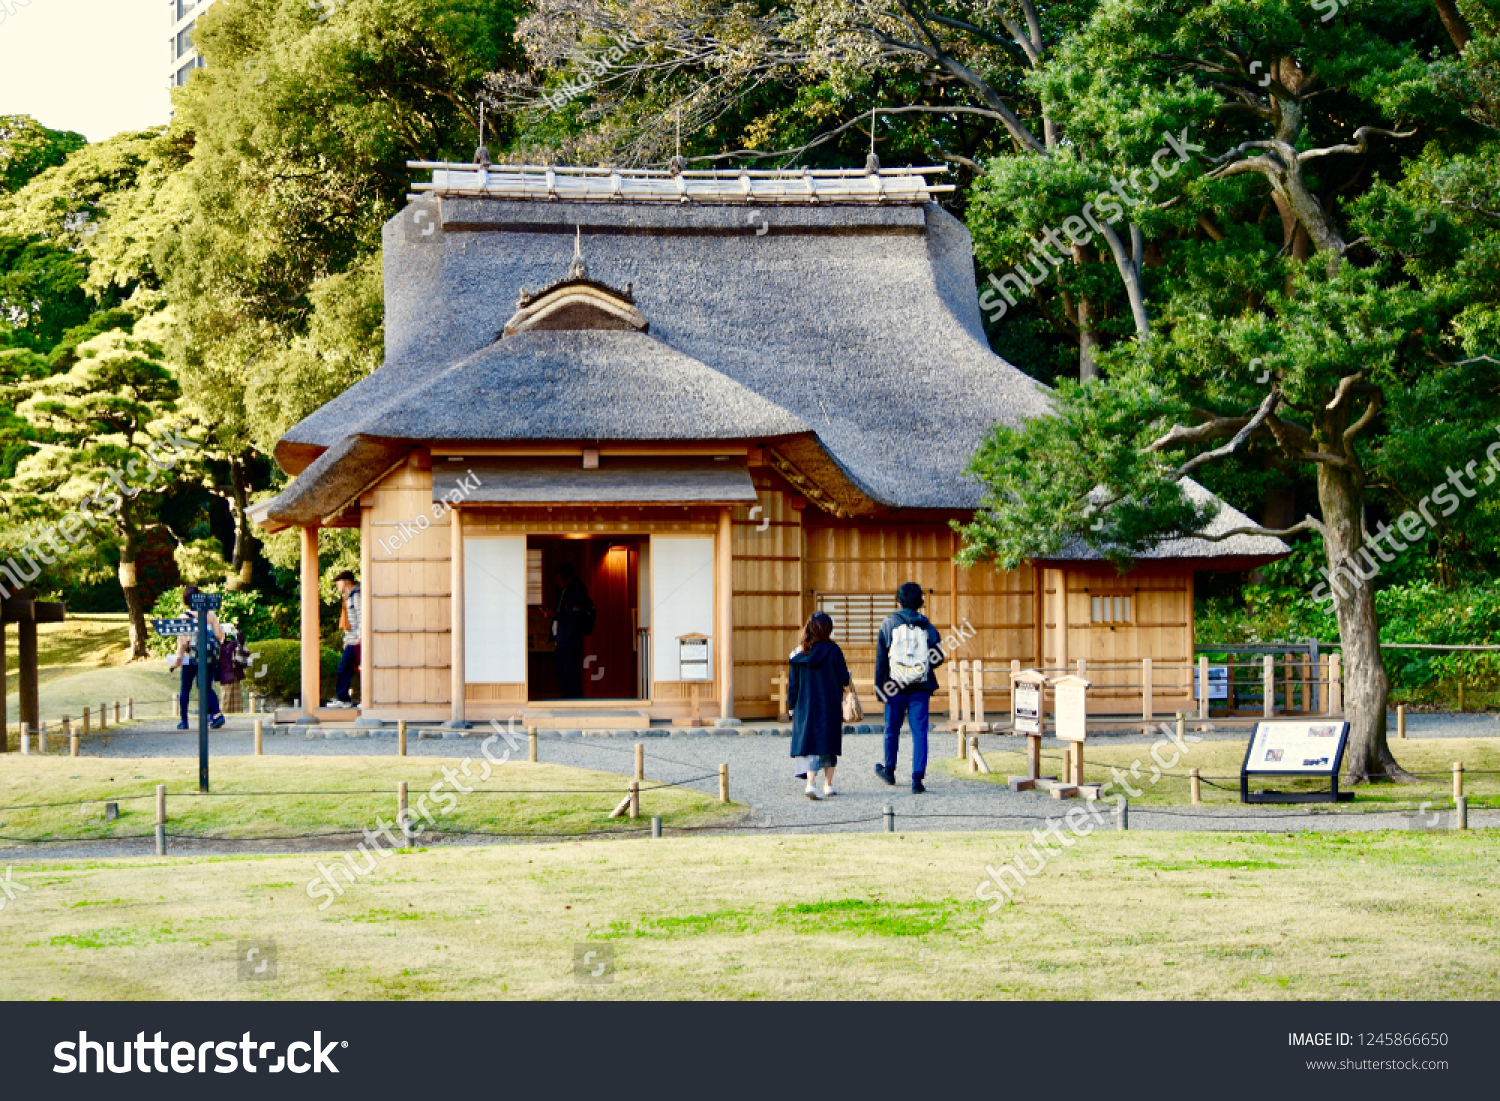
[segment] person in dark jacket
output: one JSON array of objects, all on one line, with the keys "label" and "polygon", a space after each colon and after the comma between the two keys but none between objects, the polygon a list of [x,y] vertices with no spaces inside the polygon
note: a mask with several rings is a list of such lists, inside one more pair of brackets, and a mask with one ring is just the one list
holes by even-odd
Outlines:
[{"label": "person in dark jacket", "polygon": [[884,763],[875,765],[876,774],[888,784],[894,785],[900,733],[904,721],[909,721],[913,741],[912,790],[914,794],[923,793],[928,747],[930,697],[939,687],[933,671],[945,661],[939,633],[919,610],[925,600],[920,585],[907,581],[895,593],[899,609],[885,620],[879,632],[876,660],[876,694],[885,704]]},{"label": "person in dark jacket", "polygon": [[583,583],[576,577],[572,566],[565,562],[558,565],[555,574],[557,593],[553,622],[555,648],[554,659],[561,699],[583,699],[582,668],[585,641],[592,628],[593,604]]},{"label": "person in dark jacket", "polygon": [[803,629],[797,649],[790,654],[787,696],[788,708],[793,714],[791,757],[799,759],[797,776],[806,780],[805,795],[816,801],[819,797],[815,784],[817,772],[821,769],[824,781],[823,796],[834,796],[833,777],[841,747],[843,721],[842,700],[844,689],[852,681],[840,646],[830,640],[834,625],[827,613],[817,612],[812,615]]}]

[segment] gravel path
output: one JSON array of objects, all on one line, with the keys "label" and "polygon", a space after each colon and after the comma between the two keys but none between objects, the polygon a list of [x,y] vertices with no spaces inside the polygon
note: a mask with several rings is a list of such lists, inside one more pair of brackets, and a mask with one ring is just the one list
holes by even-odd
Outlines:
[{"label": "gravel path", "polygon": [[[646,745],[647,780],[684,783],[708,794],[717,794],[718,765],[728,763],[732,799],[749,807],[743,820],[721,832],[872,832],[884,828],[883,808],[893,807],[897,832],[924,830],[1030,830],[1083,804],[1032,792],[1012,792],[1002,785],[966,781],[929,763],[926,795],[912,795],[909,785],[910,739],[904,736],[896,786],[888,786],[872,772],[881,755],[882,738],[876,733],[846,735],[833,798],[814,802],[805,797],[802,782],[793,776],[788,739],[769,733],[771,727],[751,727],[768,732],[753,736],[716,730],[624,732],[615,737],[544,733],[539,740],[540,760],[629,776],[633,769],[633,742]],[[1236,806],[1221,808],[1130,808],[1132,828],[1159,830],[1371,830],[1411,828],[1405,812],[1369,812],[1349,808]],[[196,758],[196,732],[179,732],[168,725],[143,725],[88,740],[86,755],[137,758]],[[332,738],[270,732],[269,725],[263,745],[266,755],[325,756],[396,755],[394,730]],[[1412,715],[1407,726],[1412,737],[1500,736],[1500,722],[1488,715]],[[6,852],[6,856],[60,858],[151,855],[151,841],[37,846]],[[408,756],[448,758],[481,756],[480,738],[421,737],[416,727],[409,730]],[[308,851],[343,847],[336,838],[280,844],[172,843],[175,853]],[[252,721],[238,716],[210,736],[213,756],[246,755],[253,751]],[[932,758],[954,753],[954,735],[944,732],[931,738]],[[1470,815],[1471,827],[1500,826],[1500,812],[1474,810]],[[1148,744],[1156,739],[1136,734],[1100,734],[1100,740],[1120,744]],[[1203,732],[1211,740],[1244,740],[1244,730]],[[980,745],[998,748],[1012,739],[986,734]],[[1099,806],[1109,828],[1115,828],[1112,806]],[[1061,744],[1048,739],[1044,752],[1055,753]],[[496,756],[504,750],[504,742],[491,747]]]}]

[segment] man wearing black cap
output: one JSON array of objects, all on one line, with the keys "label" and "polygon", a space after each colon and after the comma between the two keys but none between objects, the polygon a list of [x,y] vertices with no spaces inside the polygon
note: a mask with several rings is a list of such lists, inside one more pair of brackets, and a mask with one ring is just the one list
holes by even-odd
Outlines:
[{"label": "man wearing black cap", "polygon": [[927,761],[930,697],[939,688],[933,670],[945,661],[938,631],[919,610],[925,601],[920,584],[907,581],[895,593],[899,609],[885,620],[879,632],[876,662],[876,694],[885,704],[884,763],[875,765],[875,773],[888,784],[894,785],[900,733],[904,721],[909,721],[913,741],[912,793],[925,793],[923,782]]},{"label": "man wearing black cap", "polygon": [[343,634],[343,649],[337,672],[336,698],[326,705],[331,708],[344,709],[355,707],[351,697],[351,685],[360,668],[361,654],[361,589],[352,571],[344,570],[335,577],[335,584],[342,597],[340,624]]}]

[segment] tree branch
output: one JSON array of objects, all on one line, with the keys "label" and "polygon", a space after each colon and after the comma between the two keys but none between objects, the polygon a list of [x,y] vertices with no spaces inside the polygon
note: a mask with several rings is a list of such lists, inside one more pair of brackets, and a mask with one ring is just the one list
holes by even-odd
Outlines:
[{"label": "tree branch", "polygon": [[1324,534],[1326,529],[1322,523],[1310,515],[1300,522],[1288,528],[1280,529],[1269,529],[1258,526],[1246,528],[1237,528],[1218,534],[1192,533],[1187,537],[1212,542],[1222,541],[1238,535],[1249,535],[1282,538],[1305,531],[1316,531],[1320,534]]},{"label": "tree branch", "polygon": [[1273,387],[1261,404],[1255,415],[1244,424],[1228,443],[1214,449],[1195,456],[1184,463],[1171,475],[1173,481],[1179,480],[1197,467],[1215,459],[1224,457],[1234,452],[1253,434],[1259,429],[1273,412],[1280,400],[1280,391]]}]

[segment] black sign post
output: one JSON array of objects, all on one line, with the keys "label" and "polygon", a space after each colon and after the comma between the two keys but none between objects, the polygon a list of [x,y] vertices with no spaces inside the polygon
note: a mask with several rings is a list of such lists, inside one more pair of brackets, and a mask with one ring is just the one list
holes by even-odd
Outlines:
[{"label": "black sign post", "polygon": [[222,606],[222,594],[199,593],[189,596],[189,606],[196,614],[196,624],[190,619],[154,621],[155,631],[164,637],[196,633],[195,645],[199,707],[200,793],[209,793],[208,717],[208,612]]}]

